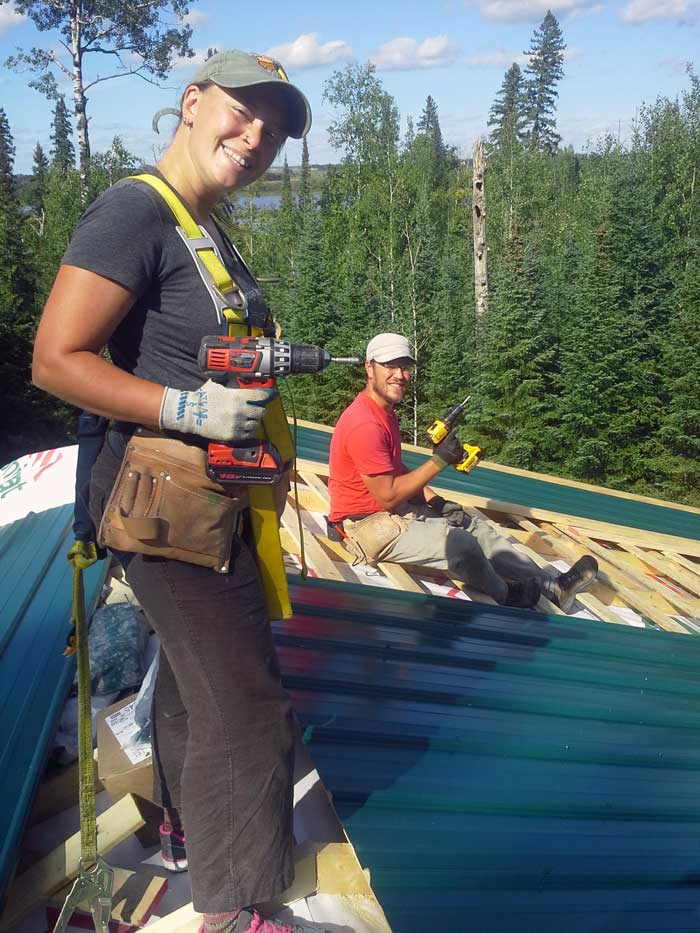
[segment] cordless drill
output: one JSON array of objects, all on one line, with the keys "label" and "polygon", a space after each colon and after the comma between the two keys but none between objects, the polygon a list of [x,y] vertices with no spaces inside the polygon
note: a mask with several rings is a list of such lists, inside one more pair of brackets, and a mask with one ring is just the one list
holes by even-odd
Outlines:
[{"label": "cordless drill", "polygon": [[[277,379],[296,374],[320,372],[332,362],[350,364],[359,362],[358,358],[334,358],[322,347],[306,344],[292,344],[287,341],[268,337],[230,337],[213,335],[204,337],[201,344],[198,361],[204,375],[215,381],[244,391],[248,389],[275,389]],[[214,442],[209,443],[207,471],[211,479],[222,484],[231,483],[271,485],[278,481],[285,467],[277,449],[267,439],[257,439],[234,447]]]},{"label": "cordless drill", "polygon": [[[438,445],[461,421],[467,405],[472,396],[468,396],[462,402],[448,410],[441,419],[436,419],[426,431],[434,445]],[[465,457],[454,467],[461,472],[469,472],[483,456],[482,450],[477,446],[464,444]]]}]

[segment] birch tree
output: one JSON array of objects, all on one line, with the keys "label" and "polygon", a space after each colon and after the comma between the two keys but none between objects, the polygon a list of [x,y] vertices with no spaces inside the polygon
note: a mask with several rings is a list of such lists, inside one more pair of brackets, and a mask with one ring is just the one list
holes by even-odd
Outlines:
[{"label": "birch tree", "polygon": [[[26,69],[36,75],[29,85],[54,101],[60,97],[58,78],[70,81],[73,89],[73,106],[78,142],[81,182],[86,191],[90,156],[88,104],[90,89],[103,82],[135,74],[150,83],[156,83],[166,77],[175,56],[189,57],[193,54],[189,44],[192,30],[184,19],[189,10],[189,0],[151,0],[147,3],[129,0],[0,0],[0,6],[10,6],[18,13],[28,16],[39,32],[48,34],[44,47],[20,48],[4,62],[6,66],[19,71]],[[107,73],[86,72],[86,56],[102,56],[101,61],[108,63]]]}]

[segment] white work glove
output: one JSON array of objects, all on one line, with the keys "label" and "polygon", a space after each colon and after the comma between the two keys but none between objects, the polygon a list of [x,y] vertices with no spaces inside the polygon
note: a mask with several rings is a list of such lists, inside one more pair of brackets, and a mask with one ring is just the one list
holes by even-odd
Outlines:
[{"label": "white work glove", "polygon": [[190,391],[166,387],[162,401],[159,423],[161,428],[204,437],[211,440],[227,443],[252,441],[256,438],[258,427],[265,413],[265,407],[272,399],[275,393],[273,389],[231,389],[209,380],[196,390]]}]

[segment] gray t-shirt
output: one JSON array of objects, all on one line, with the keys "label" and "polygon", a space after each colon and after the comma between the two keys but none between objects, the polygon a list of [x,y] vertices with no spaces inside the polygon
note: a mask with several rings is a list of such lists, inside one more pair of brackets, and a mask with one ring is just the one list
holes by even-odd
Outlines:
[{"label": "gray t-shirt", "polygon": [[[203,336],[228,333],[226,326],[219,322],[213,301],[199,275],[192,257],[176,230],[176,219],[162,197],[147,184],[126,178],[114,185],[93,202],[78,223],[62,261],[116,281],[136,294],[136,302],[111,336],[108,346],[114,364],[130,373],[159,384],[189,390],[197,389],[204,380],[196,361]],[[228,272],[246,295],[251,313],[257,319],[266,317],[267,309],[257,282],[213,221],[205,227],[216,243]],[[149,166],[150,174],[160,174]]]}]

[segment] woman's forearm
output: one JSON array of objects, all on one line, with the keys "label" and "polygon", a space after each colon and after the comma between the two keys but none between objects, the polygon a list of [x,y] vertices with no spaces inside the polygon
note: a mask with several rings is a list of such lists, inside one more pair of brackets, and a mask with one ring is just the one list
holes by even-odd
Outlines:
[{"label": "woman's forearm", "polygon": [[71,353],[56,355],[35,353],[33,365],[32,378],[36,386],[76,406],[113,419],[154,426],[158,425],[164,387],[123,371],[102,357],[88,350],[79,350]]}]

